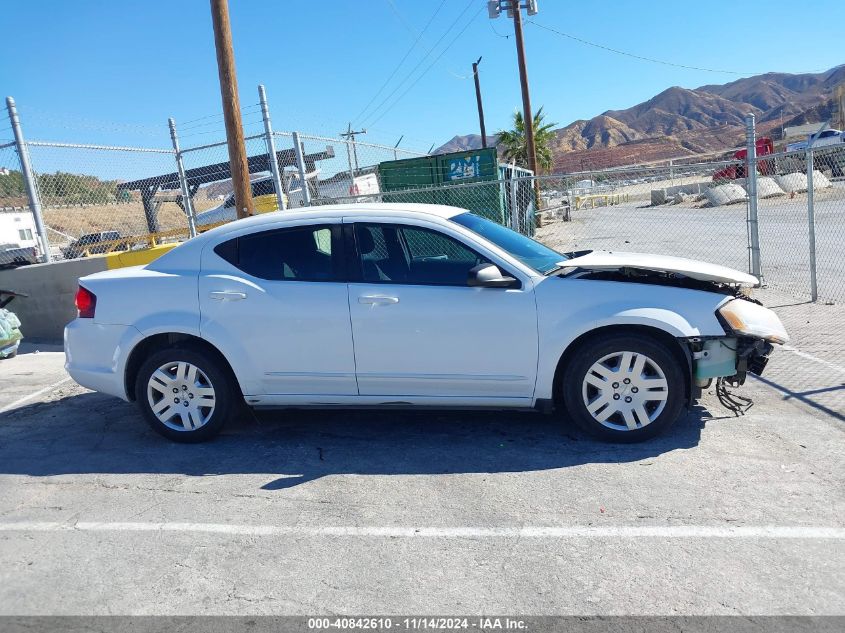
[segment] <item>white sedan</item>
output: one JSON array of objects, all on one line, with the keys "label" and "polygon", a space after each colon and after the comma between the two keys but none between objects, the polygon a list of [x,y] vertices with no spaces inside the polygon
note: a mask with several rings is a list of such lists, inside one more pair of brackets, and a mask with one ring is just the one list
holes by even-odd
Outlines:
[{"label": "white sedan", "polygon": [[757,278],[725,267],[673,257],[591,251],[563,254],[461,208],[432,205],[373,204],[317,207],[303,212],[274,212],[226,224],[185,243],[144,267],[118,269],[81,278],[76,300],[79,315],[65,330],[66,369],[80,385],[138,403],[152,428],[176,441],[198,441],[211,437],[246,404],[253,407],[459,407],[558,410],[595,435],[613,441],[646,440],[669,427],[714,378],[738,387],[749,371],[760,374],[773,347],[789,339],[777,316],[744,294],[743,286],[757,285]]}]

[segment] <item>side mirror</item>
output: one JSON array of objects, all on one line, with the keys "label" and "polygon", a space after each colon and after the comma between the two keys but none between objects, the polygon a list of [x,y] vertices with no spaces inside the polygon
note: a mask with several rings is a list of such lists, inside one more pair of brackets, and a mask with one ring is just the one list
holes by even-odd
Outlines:
[{"label": "side mirror", "polygon": [[515,278],[508,276],[504,276],[498,267],[489,263],[484,263],[471,268],[468,275],[467,285],[473,287],[504,288],[519,288],[519,282]]}]

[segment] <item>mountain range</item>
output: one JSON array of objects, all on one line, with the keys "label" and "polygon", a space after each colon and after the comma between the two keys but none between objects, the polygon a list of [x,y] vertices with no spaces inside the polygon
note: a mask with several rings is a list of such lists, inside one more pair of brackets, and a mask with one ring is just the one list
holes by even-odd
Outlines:
[{"label": "mountain range", "polygon": [[[820,73],[791,74],[774,72],[740,79],[724,84],[705,85],[694,89],[670,87],[647,101],[623,110],[609,110],[588,120],[578,120],[555,130],[553,148],[554,171],[574,171],[687,157],[692,155],[726,151],[744,143],[744,117],[750,112],[756,115],[759,133],[779,138],[783,126],[828,120],[834,108],[833,90],[845,82],[845,64]],[[481,135],[469,134],[455,137],[436,150],[437,153],[480,148]],[[488,147],[495,144],[496,136],[488,136]],[[554,109],[547,105],[546,112]]]}]

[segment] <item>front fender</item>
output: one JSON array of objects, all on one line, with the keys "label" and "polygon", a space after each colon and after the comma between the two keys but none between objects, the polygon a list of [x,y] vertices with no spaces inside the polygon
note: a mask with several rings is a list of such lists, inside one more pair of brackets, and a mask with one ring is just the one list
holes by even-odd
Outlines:
[{"label": "front fender", "polygon": [[670,309],[649,307],[638,307],[621,309],[606,316],[595,322],[593,329],[613,325],[630,325],[650,327],[662,330],[677,338],[697,336],[701,335],[701,323],[697,324],[691,323],[688,317]]},{"label": "front fender", "polygon": [[731,297],[720,294],[681,288],[620,282],[569,279],[548,279],[537,286],[539,348],[537,385],[535,391],[535,399],[552,399],[554,378],[560,359],[570,345],[580,337],[599,328],[614,326],[633,326],[654,328],[677,338],[704,336],[724,336],[724,330],[716,317],[716,310]]}]

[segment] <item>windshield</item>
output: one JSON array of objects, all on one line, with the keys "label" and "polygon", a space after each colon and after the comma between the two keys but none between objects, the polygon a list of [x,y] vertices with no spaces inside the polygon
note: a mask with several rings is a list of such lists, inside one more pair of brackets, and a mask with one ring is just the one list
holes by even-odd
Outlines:
[{"label": "windshield", "polygon": [[540,273],[544,274],[558,267],[558,263],[568,258],[568,257],[512,230],[487,219],[468,212],[450,218],[451,220],[467,228],[489,240],[529,267]]}]

